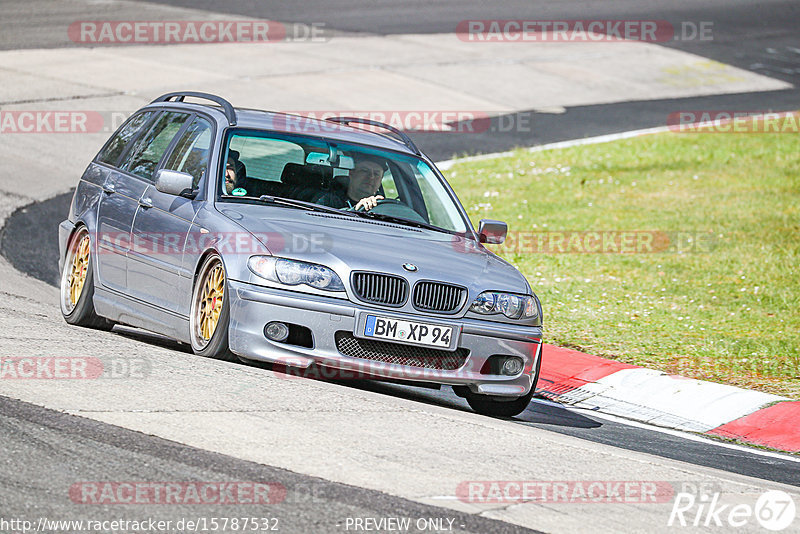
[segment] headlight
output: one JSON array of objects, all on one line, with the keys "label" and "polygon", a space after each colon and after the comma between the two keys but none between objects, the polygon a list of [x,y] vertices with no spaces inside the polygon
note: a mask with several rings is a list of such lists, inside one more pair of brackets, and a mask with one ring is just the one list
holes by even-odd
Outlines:
[{"label": "headlight", "polygon": [[484,315],[501,314],[510,319],[526,319],[534,317],[538,315],[538,307],[536,303],[536,297],[531,295],[520,295],[509,293],[487,291],[478,295],[471,305],[470,310],[472,312]]},{"label": "headlight", "polygon": [[344,291],[343,283],[337,274],[329,268],[321,265],[269,256],[252,256],[248,261],[248,266],[251,271],[262,278],[290,286],[305,284],[311,287],[327,291]]}]

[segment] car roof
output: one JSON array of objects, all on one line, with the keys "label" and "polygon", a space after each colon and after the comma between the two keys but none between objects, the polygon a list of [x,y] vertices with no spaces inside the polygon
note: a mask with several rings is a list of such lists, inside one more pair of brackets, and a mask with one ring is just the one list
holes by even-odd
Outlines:
[{"label": "car roof", "polygon": [[[234,108],[236,115],[236,125],[230,127],[271,131],[282,133],[309,136],[349,143],[365,145],[415,155],[419,155],[399,139],[362,128],[353,127],[326,120],[322,120],[285,113],[245,108]],[[147,108],[178,108],[190,111],[205,112],[213,115],[222,126],[229,128],[228,118],[221,106],[172,101],[151,103]]]}]

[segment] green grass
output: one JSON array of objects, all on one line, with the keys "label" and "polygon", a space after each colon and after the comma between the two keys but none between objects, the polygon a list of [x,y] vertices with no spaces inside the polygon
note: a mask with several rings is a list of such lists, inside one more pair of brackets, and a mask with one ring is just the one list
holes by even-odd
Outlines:
[{"label": "green grass", "polygon": [[[544,232],[575,231],[646,231],[645,237],[654,235],[659,252],[591,253],[536,251],[527,245],[517,250],[501,246],[494,248],[526,275],[543,304],[546,342],[690,377],[748,387],[800,399],[800,137],[796,134],[666,134],[545,152],[515,151],[512,157],[456,164],[446,174],[475,223],[482,218],[506,220],[511,231],[534,235]],[[675,242],[676,231],[695,238]],[[670,236],[673,247],[663,251],[664,236]],[[569,250],[580,250],[580,241]]]}]

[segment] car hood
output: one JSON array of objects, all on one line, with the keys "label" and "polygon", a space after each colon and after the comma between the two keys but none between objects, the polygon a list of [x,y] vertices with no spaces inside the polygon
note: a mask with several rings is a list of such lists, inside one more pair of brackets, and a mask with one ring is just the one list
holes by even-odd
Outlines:
[{"label": "car hood", "polygon": [[[241,205],[221,207],[220,211],[256,237],[273,255],[325,265],[334,269],[344,280],[348,279],[351,271],[372,271],[402,275],[411,282],[422,279],[444,281],[467,287],[473,295],[485,290],[497,290],[524,293],[530,292],[527,281],[514,267],[471,239],[462,236],[354,217],[273,206]],[[411,272],[404,268],[404,264],[414,264],[416,271]]]}]

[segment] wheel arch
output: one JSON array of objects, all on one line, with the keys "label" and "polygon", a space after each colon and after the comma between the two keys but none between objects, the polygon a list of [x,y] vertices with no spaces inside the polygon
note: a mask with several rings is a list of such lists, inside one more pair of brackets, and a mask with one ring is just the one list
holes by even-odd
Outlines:
[{"label": "wheel arch", "polygon": [[93,275],[93,284],[97,285],[98,275],[96,258],[97,254],[97,246],[96,239],[93,238],[89,225],[86,221],[81,218],[75,222],[66,239],[64,250],[59,259],[62,269],[66,267],[66,257],[69,252],[69,248],[73,243],[75,237],[82,229],[86,229],[89,236],[90,244],[90,257]]},{"label": "wheel arch", "polygon": [[192,288],[196,283],[201,269],[208,257],[214,254],[219,257],[226,275],[226,282],[227,280],[227,275],[228,271],[226,267],[224,257],[216,248],[212,247],[212,248],[207,249],[199,256],[193,271],[192,284]]}]

